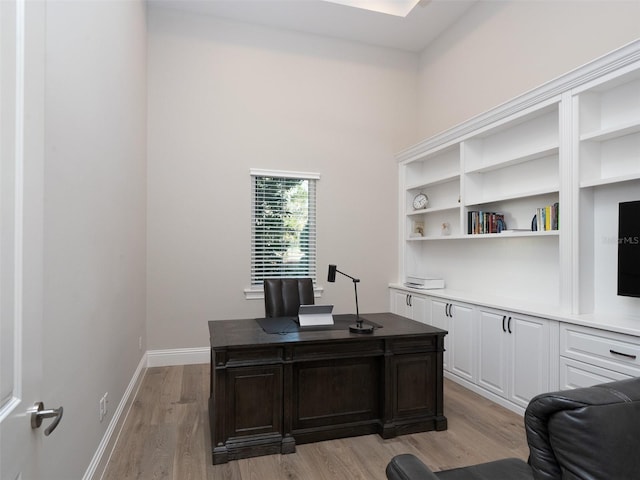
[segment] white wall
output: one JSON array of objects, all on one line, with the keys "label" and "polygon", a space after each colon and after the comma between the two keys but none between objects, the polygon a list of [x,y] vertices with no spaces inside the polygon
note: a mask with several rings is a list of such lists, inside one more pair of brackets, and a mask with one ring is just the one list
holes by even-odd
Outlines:
[{"label": "white wall", "polygon": [[[145,335],[146,147],[146,34],[144,1],[51,2],[47,3],[45,120],[44,293],[44,371],[43,400],[48,408],[64,405],[64,418],[56,431],[42,442],[42,464],[47,480],[81,479],[142,356],[137,339]],[[98,418],[98,400],[105,392],[109,393],[109,415],[101,424]]]},{"label": "white wall", "polygon": [[361,311],[388,311],[387,284],[393,280],[397,251],[397,167],[392,155],[415,138],[417,83],[417,56],[338,40],[253,26],[151,7],[148,16],[148,125],[148,324],[150,349],[208,346],[207,320],[263,316],[263,300],[244,300],[243,289],[249,286],[250,218],[250,168],[319,172],[322,176],[318,186],[318,278],[326,293],[317,302],[334,303],[338,312],[354,311],[352,283],[347,279],[328,285],[325,280],[327,263],[335,263],[344,271],[360,277],[359,296]]},{"label": "white wall", "polygon": [[436,134],[511,99],[640,37],[640,1],[596,0],[511,1],[495,0],[482,0],[475,5],[456,23],[421,53],[419,102],[420,106],[419,140]]}]

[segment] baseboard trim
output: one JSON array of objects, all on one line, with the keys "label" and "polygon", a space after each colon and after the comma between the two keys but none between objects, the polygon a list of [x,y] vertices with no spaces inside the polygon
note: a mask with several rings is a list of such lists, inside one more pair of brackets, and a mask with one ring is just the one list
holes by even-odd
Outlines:
[{"label": "baseboard trim", "polygon": [[198,347],[196,348],[170,349],[166,350],[152,350],[147,352],[147,367],[152,367],[173,366],[195,364],[202,364],[210,362],[210,347]]},{"label": "baseboard trim", "polygon": [[85,473],[81,480],[96,480],[101,479],[111,456],[124,424],[146,371],[147,359],[145,353],[141,359],[127,388],[115,411],[102,439]]},{"label": "baseboard trim", "polygon": [[452,381],[461,385],[466,388],[491,401],[519,415],[524,416],[525,408],[515,404],[483,388],[466,380],[461,378],[456,375],[446,371],[444,373],[444,377]]},{"label": "baseboard trim", "polygon": [[124,394],[116,409],[104,435],[82,479],[83,480],[100,480],[103,476],[134,400],[148,367],[173,366],[209,363],[210,359],[210,348],[206,347],[199,348],[190,348],[147,351],[142,357]]}]

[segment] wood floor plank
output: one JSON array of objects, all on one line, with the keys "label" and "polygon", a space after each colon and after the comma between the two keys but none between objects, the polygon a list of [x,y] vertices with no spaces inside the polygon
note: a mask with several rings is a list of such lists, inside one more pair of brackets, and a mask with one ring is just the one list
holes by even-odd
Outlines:
[{"label": "wood floor plank", "polygon": [[509,457],[527,458],[528,454],[522,417],[450,381],[445,381],[445,411],[449,427],[447,431],[412,434],[384,440],[377,435],[340,439],[297,446],[296,453],[287,455],[271,455],[233,461],[222,465],[212,465],[208,417],[209,365],[189,365],[173,367],[158,367],[148,369],[127,418],[102,480],[360,480],[385,480],[384,468],[393,456],[402,453],[412,453],[435,471]]}]

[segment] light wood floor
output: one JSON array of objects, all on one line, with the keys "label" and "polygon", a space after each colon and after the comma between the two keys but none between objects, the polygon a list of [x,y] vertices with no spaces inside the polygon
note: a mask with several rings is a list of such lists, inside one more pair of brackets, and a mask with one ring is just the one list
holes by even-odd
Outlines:
[{"label": "light wood floor", "polygon": [[509,457],[528,458],[523,418],[449,381],[445,381],[445,414],[448,419],[448,431],[405,435],[388,440],[372,435],[300,445],[293,455],[273,455],[233,461],[226,464],[212,466],[207,407],[209,380],[209,365],[189,365],[187,366],[149,368],[146,374],[102,480],[157,479],[184,480],[315,480],[387,479],[383,470],[395,454],[413,453],[435,471]]}]

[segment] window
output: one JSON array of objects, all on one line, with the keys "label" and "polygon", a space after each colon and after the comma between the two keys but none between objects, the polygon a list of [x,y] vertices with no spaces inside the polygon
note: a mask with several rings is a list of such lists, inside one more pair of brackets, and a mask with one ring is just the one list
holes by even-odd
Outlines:
[{"label": "window", "polygon": [[293,172],[286,172],[251,170],[252,186],[251,249],[251,290],[262,290],[263,280],[267,278],[292,277],[309,277],[316,281],[316,185],[319,175]]}]

